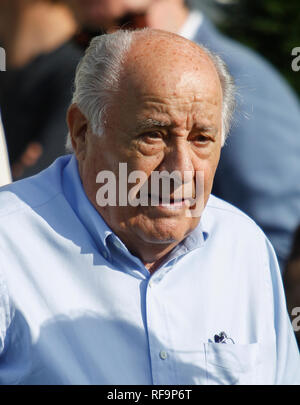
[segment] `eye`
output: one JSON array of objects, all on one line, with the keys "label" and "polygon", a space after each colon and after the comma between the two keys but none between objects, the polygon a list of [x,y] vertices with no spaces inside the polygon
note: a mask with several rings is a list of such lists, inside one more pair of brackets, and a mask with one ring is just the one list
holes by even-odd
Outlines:
[{"label": "eye", "polygon": [[209,136],[200,134],[195,136],[190,140],[195,144],[198,145],[204,145],[211,141],[212,140]]},{"label": "eye", "polygon": [[143,140],[147,142],[152,143],[162,140],[163,140],[163,134],[161,132],[157,131],[153,131],[142,134],[142,136]]},{"label": "eye", "polygon": [[198,135],[194,137],[192,141],[196,143],[204,143],[209,141],[211,139],[207,136],[203,135]]}]

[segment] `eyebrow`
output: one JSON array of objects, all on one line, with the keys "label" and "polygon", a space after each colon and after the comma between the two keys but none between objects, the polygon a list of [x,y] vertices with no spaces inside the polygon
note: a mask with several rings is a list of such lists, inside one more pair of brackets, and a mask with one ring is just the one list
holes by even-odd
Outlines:
[{"label": "eyebrow", "polygon": [[[149,118],[145,120],[137,122],[137,125],[134,132],[138,133],[145,130],[160,127],[162,128],[167,127],[171,127],[172,125],[170,121],[162,121]],[[192,128],[191,133],[195,131],[202,131],[207,133],[210,132],[213,137],[216,138],[217,134],[218,131],[216,127],[214,127],[203,125],[197,125],[197,124]]]},{"label": "eyebrow", "polygon": [[138,122],[135,130],[138,132],[156,127],[168,127],[170,126],[170,122],[166,121],[162,121],[156,120],[150,118],[139,122]]},{"label": "eyebrow", "polygon": [[194,130],[198,131],[202,131],[208,133],[208,132],[211,133],[212,136],[216,137],[218,132],[218,129],[216,127],[208,126],[202,125],[204,126],[199,125],[201,126],[196,125],[192,130],[191,132],[195,131]]}]

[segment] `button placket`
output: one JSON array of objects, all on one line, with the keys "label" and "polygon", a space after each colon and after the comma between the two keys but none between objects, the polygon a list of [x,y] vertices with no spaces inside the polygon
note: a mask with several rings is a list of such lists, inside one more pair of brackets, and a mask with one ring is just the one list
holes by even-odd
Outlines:
[{"label": "button placket", "polygon": [[166,314],[162,297],[161,286],[159,282],[160,277],[155,277],[154,279],[149,280],[146,292],[146,317],[147,326],[149,347],[152,373],[153,384],[172,384],[172,382],[176,381],[176,377],[174,374],[174,369],[168,350],[171,345],[169,333],[167,326]]}]

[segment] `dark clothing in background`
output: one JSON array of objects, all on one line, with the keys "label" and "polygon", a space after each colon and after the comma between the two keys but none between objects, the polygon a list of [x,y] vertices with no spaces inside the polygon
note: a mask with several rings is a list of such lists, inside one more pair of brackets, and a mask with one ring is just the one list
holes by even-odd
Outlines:
[{"label": "dark clothing in background", "polygon": [[66,112],[71,100],[72,88],[76,67],[83,52],[75,44],[69,41],[50,53],[40,55],[21,69],[10,69],[0,74],[0,105],[2,113],[2,118],[6,134],[8,151],[11,165],[18,161],[29,143],[35,141],[41,143],[43,150],[42,155],[35,165],[26,169],[22,176],[23,178],[36,173],[50,165],[57,157],[65,153],[65,142],[67,131]]},{"label": "dark clothing in background", "polygon": [[98,31],[94,31],[87,28],[83,28],[80,32],[76,33],[73,38],[73,42],[83,51],[85,51],[88,47],[89,46],[92,39],[97,36],[103,35],[105,32],[102,28]]}]

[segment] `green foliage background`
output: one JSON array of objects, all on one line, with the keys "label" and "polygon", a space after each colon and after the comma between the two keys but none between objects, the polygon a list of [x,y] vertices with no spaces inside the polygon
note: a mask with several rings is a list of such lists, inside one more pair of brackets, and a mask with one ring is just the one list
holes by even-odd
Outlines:
[{"label": "green foliage background", "polygon": [[285,77],[300,97],[300,72],[294,72],[291,68],[291,63],[294,57],[291,54],[293,47],[300,47],[300,0],[239,0],[230,5],[219,6],[224,17],[219,20],[218,27],[229,36],[239,41],[252,48],[269,60]]}]

